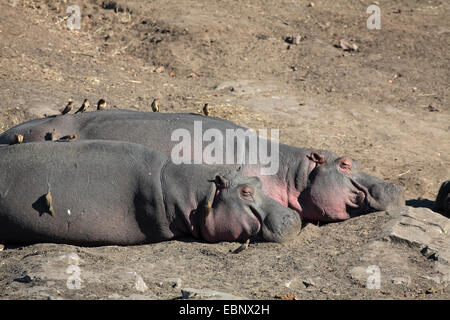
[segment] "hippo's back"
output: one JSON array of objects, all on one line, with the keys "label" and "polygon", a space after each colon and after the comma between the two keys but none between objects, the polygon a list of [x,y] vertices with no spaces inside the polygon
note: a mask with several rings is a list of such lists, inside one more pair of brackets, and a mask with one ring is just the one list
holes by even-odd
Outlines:
[{"label": "hippo's back", "polygon": [[[113,141],[79,141],[77,142],[39,142],[0,147],[0,241],[21,243],[28,242],[65,242],[85,244],[105,244],[109,243],[126,244],[144,242],[153,236],[139,222],[139,214],[158,214],[163,208],[163,203],[160,182],[161,169],[167,161],[167,157],[160,153],[136,144]],[[142,200],[152,198],[151,205],[144,208],[149,212],[137,212],[143,207],[136,204]],[[45,196],[50,193],[54,210],[50,212]]]},{"label": "hippo's back", "polygon": [[76,134],[79,139],[94,139],[128,141],[142,144],[167,153],[165,149],[174,131],[178,129],[187,129],[193,136],[195,123],[201,126],[203,130],[214,128],[221,130],[243,128],[229,121],[212,117],[205,117],[199,114],[175,113],[157,113],[126,110],[104,110],[78,114],[62,115],[32,120],[11,128],[0,135],[0,144],[10,144],[14,142],[16,133],[24,136],[24,142],[41,141],[47,140],[50,133],[55,129],[58,137],[72,134]]}]

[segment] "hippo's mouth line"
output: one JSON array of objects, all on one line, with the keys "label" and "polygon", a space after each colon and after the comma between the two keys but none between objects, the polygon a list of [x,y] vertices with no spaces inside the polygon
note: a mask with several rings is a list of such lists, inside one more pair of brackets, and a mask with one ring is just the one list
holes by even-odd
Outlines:
[{"label": "hippo's mouth line", "polygon": [[362,194],[361,195],[362,199],[358,199],[360,204],[358,208],[366,212],[367,213],[374,211],[380,210],[379,206],[378,206],[377,202],[371,195],[368,189],[364,186],[359,183],[354,179],[350,177],[350,180],[354,187],[358,189]]},{"label": "hippo's mouth line", "polygon": [[249,206],[250,209],[253,215],[258,223],[258,227],[256,233],[254,234],[258,234],[260,231],[262,227],[263,223],[262,218],[259,213],[253,206]]}]

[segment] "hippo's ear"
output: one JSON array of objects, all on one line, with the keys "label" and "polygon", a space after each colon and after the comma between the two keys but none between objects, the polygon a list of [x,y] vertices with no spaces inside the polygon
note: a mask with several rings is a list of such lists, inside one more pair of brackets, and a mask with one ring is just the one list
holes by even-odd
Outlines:
[{"label": "hippo's ear", "polygon": [[327,157],[323,154],[316,152],[312,152],[310,156],[308,156],[309,159],[317,164],[322,164],[326,162],[327,161]]},{"label": "hippo's ear", "polygon": [[204,218],[206,219],[211,211],[215,196],[223,189],[229,187],[229,180],[224,177],[220,175],[216,175],[214,179],[213,180],[209,180],[207,181],[212,182],[209,194],[206,198],[204,207],[205,213]]},{"label": "hippo's ear", "polygon": [[230,184],[228,179],[223,176],[219,175],[216,175],[214,180],[213,180],[216,185],[217,189],[221,189],[228,188]]}]

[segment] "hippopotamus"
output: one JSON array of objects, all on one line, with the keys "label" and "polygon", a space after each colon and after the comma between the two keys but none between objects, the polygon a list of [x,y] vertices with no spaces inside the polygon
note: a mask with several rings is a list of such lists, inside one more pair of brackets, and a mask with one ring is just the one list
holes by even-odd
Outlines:
[{"label": "hippopotamus", "polygon": [[[46,140],[52,131],[56,130],[60,136],[74,134],[79,140],[92,139],[120,140],[142,144],[172,157],[180,150],[180,137],[184,134],[190,134],[189,145],[193,145],[192,149],[183,150],[179,153],[191,153],[193,160],[202,159],[196,163],[211,163],[231,167],[240,166],[243,174],[247,176],[257,176],[261,179],[263,192],[281,204],[296,211],[307,221],[315,221],[333,222],[345,220],[355,216],[404,205],[405,201],[403,188],[365,173],[359,172],[357,161],[345,156],[338,157],[326,150],[299,148],[275,142],[264,137],[257,137],[258,146],[271,145],[271,153],[278,156],[277,171],[269,175],[261,173],[267,163],[259,159],[255,162],[248,161],[255,153],[252,147],[256,144],[254,139],[252,144],[249,137],[245,138],[249,130],[230,121],[198,114],[180,113],[157,113],[126,110],[105,110],[73,115],[61,115],[32,120],[16,126],[0,135],[0,144],[10,144],[17,140],[17,135],[23,136],[23,142]],[[238,163],[232,161],[216,162],[208,162],[208,157],[202,157],[212,140],[212,133],[225,135],[229,132],[238,132],[236,138],[244,136],[243,155],[244,161]],[[230,146],[229,141],[218,152],[225,154]],[[230,144],[238,149],[236,140]]]},{"label": "hippopotamus", "polygon": [[445,216],[450,217],[450,180],[446,180],[448,181],[443,182],[440,188],[437,196],[435,202],[435,210],[444,214]]},{"label": "hippopotamus", "polygon": [[201,164],[173,164],[166,155],[141,145],[122,141],[85,140],[66,142],[36,142],[0,147],[0,243],[26,243],[47,242],[83,245],[131,245],[156,242],[189,236],[209,242],[228,241],[245,241],[251,238],[264,241],[281,242],[289,240],[297,235],[302,225],[301,216],[262,193],[260,178],[246,176],[234,168]]}]

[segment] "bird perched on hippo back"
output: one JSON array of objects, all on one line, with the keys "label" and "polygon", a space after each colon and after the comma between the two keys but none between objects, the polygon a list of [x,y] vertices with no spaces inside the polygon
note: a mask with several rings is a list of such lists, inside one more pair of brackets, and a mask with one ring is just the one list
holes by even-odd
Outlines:
[{"label": "bird perched on hippo back", "polygon": [[[257,138],[258,145],[272,145],[278,158],[274,163],[279,165],[275,173],[269,175],[263,174],[261,169],[268,166],[260,161],[251,165],[248,160],[251,153],[250,139],[245,138],[242,148],[245,160],[242,164],[242,173],[248,176],[260,176],[263,192],[285,206],[295,210],[306,219],[313,221],[341,221],[357,215],[404,205],[404,193],[401,187],[359,171],[357,161],[347,157],[339,157],[326,150],[306,149],[270,142],[261,138]],[[227,131],[237,133],[245,137],[247,129],[226,120],[196,114],[139,112],[128,110],[109,110],[99,113],[89,113],[80,118],[72,115],[59,117],[33,120],[14,127],[0,135],[0,143],[9,144],[17,133],[25,135],[26,141],[41,141],[42,134],[53,128],[69,128],[82,139],[102,139],[128,141],[142,144],[171,156],[174,149],[182,143],[177,137],[173,138],[174,133],[188,134],[186,141],[190,149],[191,159],[198,157],[208,163],[208,159],[203,159],[204,151],[212,141],[204,138],[203,134],[210,129],[221,134],[225,139]],[[232,162],[237,159],[237,150],[235,148],[231,165],[224,161],[224,166],[237,167],[242,163]],[[222,154],[227,155],[226,144],[222,144]],[[237,139],[233,143],[237,145]]]},{"label": "bird perched on hippo back", "polygon": [[71,100],[69,100],[68,104],[66,106],[62,112],[61,110],[61,114],[63,115],[67,114],[72,110],[73,106],[73,101]]},{"label": "bird perched on hippo back", "polygon": [[106,107],[106,101],[104,99],[100,99],[97,104],[97,111],[100,111],[105,109]]},{"label": "bird perched on hippo back", "polygon": [[165,155],[141,145],[127,142],[98,140],[67,143],[34,142],[0,147],[0,190],[1,194],[0,209],[0,243],[19,243],[50,242],[85,245],[129,245],[154,242],[189,236],[210,242],[227,241],[245,241],[251,238],[279,242],[290,240],[297,235],[303,222],[297,212],[285,207],[262,193],[260,180],[256,177],[246,177],[233,168],[204,165],[176,165]]},{"label": "bird perched on hippo back", "polygon": [[[72,141],[73,140],[77,139],[77,136],[74,134],[69,134],[71,135],[67,135],[62,137],[58,139],[57,140],[57,141],[68,142]],[[54,139],[53,141],[55,141]]]},{"label": "bird perched on hippo back", "polygon": [[210,114],[210,107],[208,103],[205,103],[204,107],[203,108],[203,113],[205,116],[209,116]]},{"label": "bird perched on hippo back", "polygon": [[159,98],[155,98],[152,103],[151,106],[151,107],[154,113],[155,112],[159,112],[159,102],[157,101],[161,100]]},{"label": "bird perched on hippo back", "polygon": [[9,144],[21,144],[23,142],[24,138],[25,137],[21,134],[16,134],[15,133],[14,138]]},{"label": "bird perched on hippo back", "polygon": [[81,107],[75,112],[75,114],[80,113],[81,113],[85,112],[88,108],[89,106],[89,102],[87,98],[85,98],[83,103]]}]

